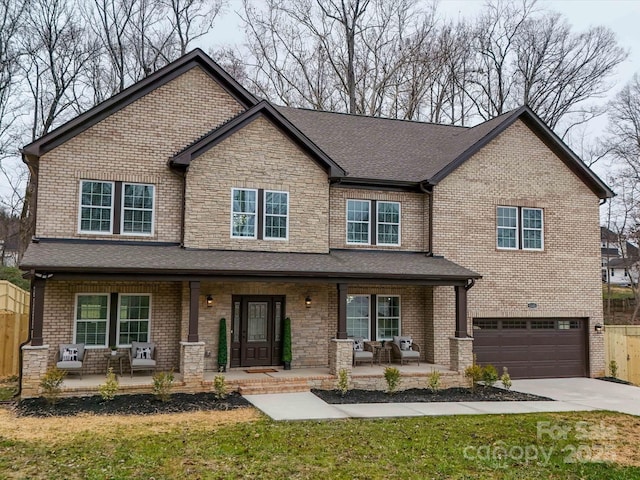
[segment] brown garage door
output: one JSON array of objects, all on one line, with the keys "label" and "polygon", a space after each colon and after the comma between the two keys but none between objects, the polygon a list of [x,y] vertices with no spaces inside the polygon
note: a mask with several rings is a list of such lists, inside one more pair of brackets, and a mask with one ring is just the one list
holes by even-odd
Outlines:
[{"label": "brown garage door", "polygon": [[502,367],[507,367],[512,378],[543,378],[587,376],[586,323],[585,319],[567,318],[537,318],[533,319],[517,318],[475,318],[473,322],[474,343],[472,347],[480,365],[493,364],[502,374]]}]

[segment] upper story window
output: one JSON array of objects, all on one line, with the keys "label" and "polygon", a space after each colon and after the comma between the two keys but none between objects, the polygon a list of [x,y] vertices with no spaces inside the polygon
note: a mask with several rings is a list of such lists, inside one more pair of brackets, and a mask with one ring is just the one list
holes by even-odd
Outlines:
[{"label": "upper story window", "polygon": [[368,200],[356,200],[348,199],[347,204],[347,240],[347,244],[394,246],[400,246],[401,216],[401,208],[399,202]]},{"label": "upper story window", "polygon": [[538,208],[498,206],[497,209],[497,248],[504,249],[541,250],[544,248],[543,228],[543,210]]},{"label": "upper story window", "polygon": [[81,183],[80,230],[82,232],[111,233],[112,225],[113,194],[114,186],[113,182],[83,181]]},{"label": "upper story window", "polygon": [[231,237],[238,238],[277,240],[287,240],[289,228],[289,192],[257,189],[233,189],[232,191],[232,206]]},{"label": "upper story window", "polygon": [[81,187],[79,221],[79,233],[141,235],[149,235],[153,233],[154,185],[117,182],[82,180]]},{"label": "upper story window", "polygon": [[152,233],[153,210],[154,196],[154,189],[152,185],[134,184],[128,184],[124,183],[124,188],[122,226],[122,233],[127,234],[137,234],[148,235]]},{"label": "upper story window", "polygon": [[232,225],[231,236],[243,238],[256,238],[257,198],[257,190],[253,189],[232,189]]}]

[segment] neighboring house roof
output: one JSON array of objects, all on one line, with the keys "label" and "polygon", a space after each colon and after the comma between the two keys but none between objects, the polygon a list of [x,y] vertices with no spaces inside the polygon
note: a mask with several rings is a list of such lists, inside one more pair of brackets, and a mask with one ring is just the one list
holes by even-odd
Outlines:
[{"label": "neighboring house roof", "polygon": [[609,261],[607,266],[610,268],[629,268],[635,266],[638,261],[638,258],[614,258]]},{"label": "neighboring house roof", "polygon": [[257,118],[261,116],[266,118],[286,135],[296,143],[321,165],[332,177],[345,176],[345,171],[326,154],[304,135],[286,118],[268,102],[263,100],[256,105],[209,132],[176,154],[170,161],[173,166],[182,167],[188,166],[193,160],[215,146],[220,142]]},{"label": "neighboring house roof", "polygon": [[207,55],[201,49],[195,49],[110,98],[104,101],[82,114],[29,144],[23,148],[23,154],[32,155],[38,157],[42,155],[135,101],[145,95],[179,76],[194,67],[199,66],[216,81],[245,108],[255,105],[259,101]]},{"label": "neighboring house roof", "polygon": [[81,273],[89,276],[94,273],[123,274],[134,272],[139,275],[196,275],[245,277],[258,276],[262,278],[273,277],[320,279],[369,279],[404,282],[427,282],[432,281],[444,284],[462,283],[471,278],[482,278],[478,274],[441,257],[428,256],[423,253],[380,251],[332,250],[327,254],[258,252],[246,251],[189,250],[176,245],[128,244],[109,242],[98,243],[94,241],[42,241],[30,245],[20,267],[53,273]]}]

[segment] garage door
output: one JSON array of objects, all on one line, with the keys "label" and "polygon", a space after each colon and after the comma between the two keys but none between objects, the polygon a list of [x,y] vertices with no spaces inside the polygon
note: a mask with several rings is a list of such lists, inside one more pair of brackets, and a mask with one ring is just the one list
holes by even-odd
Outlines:
[{"label": "garage door", "polygon": [[542,378],[587,376],[586,321],[582,319],[570,318],[538,318],[534,319],[516,318],[501,319],[489,318],[475,318],[473,322],[474,343],[473,348],[478,363],[483,365],[492,364],[502,373],[502,367],[507,367],[512,378]]}]

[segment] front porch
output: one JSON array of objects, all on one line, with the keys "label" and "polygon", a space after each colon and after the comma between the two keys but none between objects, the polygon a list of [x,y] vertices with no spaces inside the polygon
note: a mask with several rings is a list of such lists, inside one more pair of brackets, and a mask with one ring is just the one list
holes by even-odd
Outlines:
[{"label": "front porch", "polygon": [[[214,379],[218,375],[224,375],[229,391],[236,391],[242,394],[269,393],[286,393],[296,391],[308,391],[312,389],[336,389],[337,375],[330,375],[328,368],[305,368],[285,370],[280,367],[274,367],[268,369],[234,368],[225,373],[205,372],[203,381],[198,384],[186,384],[181,374],[176,372],[172,392],[177,393],[189,393],[212,392]],[[442,388],[463,385],[465,381],[461,373],[450,370],[448,366],[425,363],[404,365],[394,364],[388,365],[358,366],[353,369],[350,376],[350,389],[379,390],[387,389],[383,370],[388,366],[393,366],[399,369],[401,374],[400,390],[412,388],[426,388],[429,376],[434,370],[440,372]],[[98,395],[98,387],[105,383],[105,376],[100,374],[91,374],[82,376],[69,376],[64,379],[61,396],[65,397]],[[118,394],[150,394],[153,390],[153,378],[149,375],[136,374],[132,377],[126,374],[117,376],[119,384]]]}]

